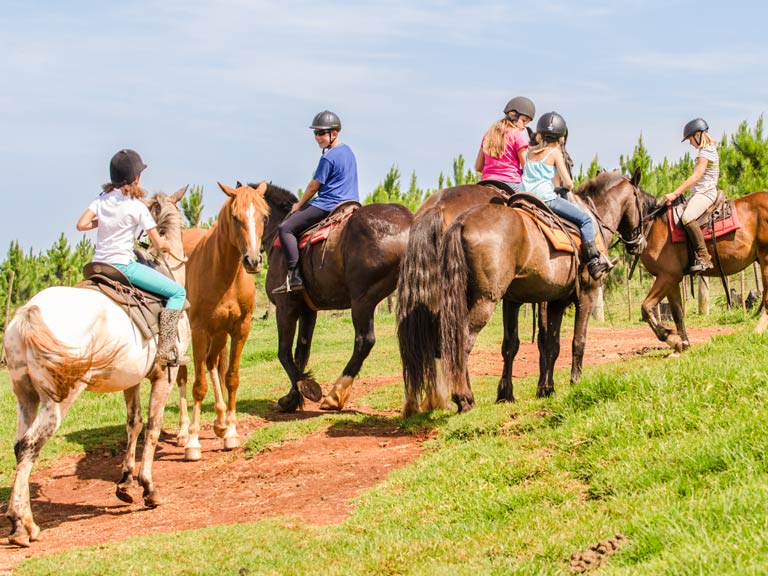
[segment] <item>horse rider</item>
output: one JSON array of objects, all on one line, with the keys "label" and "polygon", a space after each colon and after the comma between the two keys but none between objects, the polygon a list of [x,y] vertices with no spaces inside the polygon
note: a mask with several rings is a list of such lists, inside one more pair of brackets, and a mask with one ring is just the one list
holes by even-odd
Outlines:
[{"label": "horse rider", "polygon": [[114,154],[110,162],[110,182],[102,186],[102,191],[83,213],[76,225],[78,231],[97,229],[96,245],[93,261],[110,264],[121,271],[134,286],[167,298],[167,302],[159,317],[159,335],[157,349],[157,360],[161,366],[189,363],[189,359],[176,349],[179,320],[186,296],[185,288],[156,270],[137,261],[134,251],[134,242],[143,230],[158,250],[169,251],[171,247],[168,241],[159,235],[156,224],[147,207],[141,200],[146,194],[140,186],[141,174],[146,167],[138,153],[130,149],[123,149]]},{"label": "horse rider", "polygon": [[666,204],[670,205],[687,190],[691,190],[691,195],[683,212],[681,221],[694,247],[694,261],[688,270],[692,274],[705,271],[713,267],[705,242],[703,234],[696,220],[716,201],[718,191],[717,186],[719,175],[719,156],[716,143],[708,132],[708,124],[703,118],[695,118],[684,125],[682,142],[687,140],[698,152],[693,173],[678,188],[664,196]]},{"label": "horse rider", "polygon": [[515,192],[521,191],[521,181],[529,144],[528,134],[526,128],[535,116],[535,105],[529,98],[518,96],[511,99],[504,108],[504,117],[494,123],[485,133],[476,159],[475,168],[481,175],[481,180],[492,179],[506,183]]},{"label": "horse rider", "polygon": [[589,274],[598,281],[610,267],[601,257],[595,242],[595,232],[592,217],[582,208],[560,196],[554,189],[562,187],[572,190],[573,182],[568,171],[561,148],[567,133],[567,126],[563,117],[556,112],[548,112],[540,117],[537,123],[537,132],[534,145],[529,150],[522,177],[522,191],[533,194],[543,201],[557,215],[578,225],[582,241],[582,252]]},{"label": "horse rider", "polygon": [[322,220],[341,202],[354,200],[359,201],[357,166],[355,157],[350,147],[340,141],[338,137],[341,127],[341,121],[336,114],[328,110],[324,110],[315,116],[310,127],[314,132],[315,141],[323,151],[313,178],[307,186],[300,200],[293,205],[289,214],[278,228],[280,243],[287,263],[287,275],[285,283],[273,290],[273,294],[304,290],[304,286],[300,271],[299,261],[298,238],[302,232],[314,224]]}]

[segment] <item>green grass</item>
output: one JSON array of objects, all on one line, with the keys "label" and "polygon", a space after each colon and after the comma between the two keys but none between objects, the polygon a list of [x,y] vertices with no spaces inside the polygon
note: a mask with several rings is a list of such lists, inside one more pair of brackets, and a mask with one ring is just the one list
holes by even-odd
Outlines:
[{"label": "green grass", "polygon": [[[420,415],[402,423],[405,430],[434,430],[423,457],[357,499],[351,518],[335,526],[308,526],[285,517],[245,525],[225,526],[140,538],[28,560],[18,567],[19,574],[273,574],[386,575],[567,574],[570,554],[621,532],[630,539],[598,574],[763,574],[768,572],[768,439],[764,424],[768,418],[768,338],[753,335],[748,321],[732,335],[719,336],[673,360],[660,354],[585,370],[583,381],[569,388],[565,371],[556,373],[557,396],[543,400],[534,398],[536,377],[516,380],[517,404],[494,405],[496,376],[473,379],[479,407],[465,415],[442,413]],[[44,449],[46,460],[94,445],[104,433],[107,445],[119,445],[124,433],[121,395],[81,398],[80,415],[69,414],[58,440]],[[275,346],[273,322],[256,323],[247,350],[259,361],[242,369],[241,407],[259,416],[287,389],[280,364],[265,352]],[[326,315],[319,320],[311,363],[324,383],[335,378],[349,355],[351,328],[346,317]],[[269,424],[256,430],[249,440],[250,454],[323,428],[357,422],[361,416],[328,414],[314,419]],[[363,370],[368,375],[400,374],[392,318],[386,313],[377,318],[377,345]],[[4,377],[0,403],[2,482],[5,500],[12,470],[13,401]],[[397,410],[403,398],[400,384],[378,390],[361,401],[381,409]],[[477,341],[480,348],[497,351],[501,334],[497,316]],[[173,400],[165,420],[172,428],[177,420]],[[571,321],[565,321],[564,338],[571,337]]]}]

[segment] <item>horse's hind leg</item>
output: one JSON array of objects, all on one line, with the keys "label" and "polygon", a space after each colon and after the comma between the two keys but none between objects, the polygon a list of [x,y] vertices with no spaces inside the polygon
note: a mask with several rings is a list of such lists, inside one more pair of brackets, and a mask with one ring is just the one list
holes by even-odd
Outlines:
[{"label": "horse's hind leg", "polygon": [[278,357],[291,382],[291,388],[287,394],[278,400],[278,406],[282,412],[294,412],[298,409],[303,407],[304,399],[298,388],[297,382],[304,376],[303,370],[299,369],[295,363],[292,351],[293,342],[299,317],[298,311],[289,303],[278,302],[276,309],[276,314],[278,333]]},{"label": "horse's hind leg", "polygon": [[121,478],[116,487],[116,495],[118,499],[125,502],[132,503],[133,499],[129,491],[133,484],[133,477],[135,465],[135,456],[138,439],[143,426],[141,413],[140,394],[140,386],[137,385],[124,391],[124,395],[127,412],[126,428],[128,441],[126,452],[121,469]]},{"label": "horse's hind leg", "polygon": [[502,303],[503,315],[503,327],[504,333],[501,351],[503,359],[503,371],[497,386],[497,403],[506,402],[514,402],[513,383],[513,362],[519,350],[520,342],[518,326],[519,318],[519,313],[521,305],[504,300]]},{"label": "horse's hind leg", "polygon": [[339,410],[343,409],[349,398],[354,379],[359,373],[363,363],[368,356],[375,343],[374,318],[375,306],[361,305],[353,301],[352,310],[352,318],[355,331],[354,347],[352,356],[343,370],[342,374],[334,383],[331,390],[323,399],[320,408],[326,410]]},{"label": "horse's hind leg", "polygon": [[496,302],[487,300],[483,300],[475,303],[469,311],[467,318],[468,331],[464,353],[463,368],[463,377],[458,379],[458,382],[453,385],[452,399],[457,406],[459,413],[471,411],[475,406],[475,399],[470,385],[469,366],[469,357],[475,343],[478,334],[487,323],[494,311]]},{"label": "horse's hind leg", "polygon": [[182,447],[186,446],[189,441],[189,434],[190,420],[188,410],[188,404],[186,395],[188,380],[188,370],[186,364],[179,367],[177,378],[177,384],[179,395],[179,431],[177,435],[177,445]]}]

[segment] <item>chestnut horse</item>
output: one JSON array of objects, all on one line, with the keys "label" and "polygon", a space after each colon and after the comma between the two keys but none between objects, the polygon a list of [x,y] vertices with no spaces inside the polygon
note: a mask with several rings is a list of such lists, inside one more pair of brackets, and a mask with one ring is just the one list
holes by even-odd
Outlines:
[{"label": "chestnut horse", "polygon": [[[56,286],[41,291],[17,311],[4,335],[4,346],[17,408],[17,430],[14,444],[17,466],[6,515],[13,525],[9,543],[25,547],[40,539],[40,529],[34,520],[30,505],[29,476],[42,448],[59,427],[66,413],[83,391],[102,392],[123,392],[127,410],[127,449],[115,495],[122,501],[131,502],[136,448],[142,425],[139,385],[145,377],[151,381],[148,421],[138,479],[143,489],[143,497],[146,507],[155,507],[162,502],[152,478],[152,464],[162,426],[164,410],[176,368],[161,369],[155,362],[156,343],[154,338],[147,339],[118,304],[101,292],[85,288]],[[157,195],[147,203],[156,222],[158,232],[170,242],[172,255],[176,256],[172,272],[175,280],[183,285],[185,269],[181,239],[181,215],[176,205],[185,192],[185,187],[172,196]],[[178,349],[185,352],[190,336],[186,315],[182,315],[179,325]]]},{"label": "chestnut horse", "polygon": [[[215,417],[214,426],[215,435],[223,439],[225,450],[235,449],[240,443],[237,427],[236,404],[239,382],[239,363],[243,347],[249,334],[255,295],[255,286],[251,274],[259,272],[261,267],[261,240],[269,210],[264,199],[266,182],[253,187],[240,185],[235,189],[219,183],[219,187],[228,197],[224,203],[213,226],[209,230],[195,229],[183,231],[184,245],[188,253],[187,270],[187,297],[191,305],[189,311],[192,339],[195,376],[192,393],[194,402],[191,424],[187,415],[186,402],[187,367],[180,368],[177,381],[180,394],[180,427],[178,443],[185,446],[185,460],[193,461],[202,458],[199,437],[202,404],[207,392],[206,370],[213,384]],[[227,397],[225,401],[222,389],[222,380],[227,388]],[[229,354],[227,359],[226,350],[229,337]]]},{"label": "chestnut horse", "polygon": [[[398,204],[371,204],[360,207],[340,226],[331,231],[327,240],[301,252],[300,264],[305,283],[305,291],[271,294],[286,278],[286,265],[282,249],[274,245],[278,227],[297,200],[295,195],[270,183],[264,196],[270,208],[270,215],[264,234],[264,245],[268,255],[269,267],[266,280],[266,290],[271,301],[275,304],[278,333],[278,357],[291,382],[291,390],[277,402],[282,411],[292,412],[303,406],[305,396],[313,400],[320,400],[322,392],[318,384],[306,369],[318,310],[339,310],[351,308],[355,336],[352,356],[328,393],[322,398],[321,409],[341,410],[348,401],[352,384],[375,343],[374,314],[377,304],[395,290],[401,258],[405,251],[413,215],[406,207]],[[298,324],[295,353],[292,348]]]},{"label": "chestnut horse", "polygon": [[[600,283],[593,281],[583,266],[578,268],[575,254],[554,249],[533,219],[508,206],[492,204],[473,208],[461,215],[446,231],[439,260],[443,289],[440,307],[440,336],[443,374],[460,413],[474,407],[474,397],[469,383],[468,358],[477,336],[492,315],[497,302],[502,298],[510,305],[504,316],[504,371],[498,389],[498,401],[513,401],[512,364],[519,347],[518,326],[519,309],[524,303],[547,302],[546,311],[539,316],[540,375],[537,391],[538,398],[554,393],[553,371],[560,348],[559,339],[563,314],[570,303],[577,303],[577,310],[584,319],[583,335],[586,339],[586,325],[592,301]],[[577,200],[593,211],[604,239],[609,240],[618,232],[629,251],[642,251],[642,205],[638,185],[640,174],[637,170],[631,181],[617,172],[603,173],[583,184],[576,192]]]},{"label": "chestnut horse", "polygon": [[[408,417],[422,410],[447,409],[450,405],[450,400],[440,382],[436,362],[439,352],[439,277],[438,250],[445,229],[461,214],[470,208],[494,202],[505,204],[507,198],[501,190],[490,186],[472,184],[443,189],[432,194],[417,211],[411,228],[406,252],[402,260],[397,289],[397,329],[405,389],[405,399],[402,411],[403,417]],[[419,400],[424,391],[426,396],[420,407]]]},{"label": "chestnut horse", "polygon": [[[642,305],[642,316],[648,323],[659,340],[666,343],[678,353],[687,348],[689,343],[684,321],[680,285],[689,264],[686,243],[672,243],[666,208],[659,211],[655,198],[648,196],[646,200],[651,213],[655,213],[646,232],[647,247],[640,257],[646,269],[656,278]],[[734,200],[734,207],[741,225],[738,229],[716,239],[716,253],[711,240],[707,241],[714,264],[713,268],[705,272],[705,276],[719,276],[721,268],[725,276],[737,273],[756,261],[760,264],[763,288],[763,313],[754,331],[762,334],[768,326],[768,281],[768,191],[758,191]],[[677,332],[675,333],[656,320],[652,309],[666,297],[668,301]]]}]

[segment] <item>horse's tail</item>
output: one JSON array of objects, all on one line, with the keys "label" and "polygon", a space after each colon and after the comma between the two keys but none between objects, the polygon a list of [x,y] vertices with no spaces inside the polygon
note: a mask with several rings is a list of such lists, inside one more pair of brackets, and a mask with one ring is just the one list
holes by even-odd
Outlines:
[{"label": "horse's tail", "polygon": [[407,248],[400,265],[397,289],[397,330],[406,396],[417,399],[425,389],[432,389],[436,382],[435,358],[438,352],[438,300],[437,291],[439,275],[437,263],[439,245],[443,229],[443,219],[440,207],[434,207],[427,210],[416,219],[410,231]]},{"label": "horse's tail", "polygon": [[84,352],[80,354],[59,340],[45,323],[40,308],[35,305],[21,307],[14,317],[13,324],[21,345],[26,352],[26,363],[36,365],[45,380],[44,385],[49,396],[56,402],[60,402],[68,396],[75,383],[81,380],[92,370],[102,370],[108,368],[114,362],[116,351],[105,352],[92,340]]},{"label": "horse's tail", "polygon": [[463,238],[463,222],[459,220],[451,225],[444,236],[439,261],[442,278],[442,299],[440,307],[440,330],[443,376],[449,384],[450,389],[454,390],[457,382],[464,378],[466,371],[466,355],[468,304],[468,270]]}]

